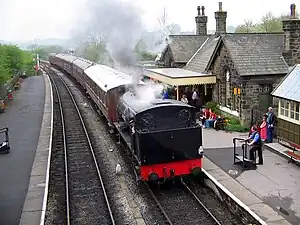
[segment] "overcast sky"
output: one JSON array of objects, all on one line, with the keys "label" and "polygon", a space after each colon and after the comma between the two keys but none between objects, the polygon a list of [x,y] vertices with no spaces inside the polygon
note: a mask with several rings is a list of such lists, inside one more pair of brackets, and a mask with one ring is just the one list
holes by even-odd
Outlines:
[{"label": "overcast sky", "polygon": [[[89,14],[86,8],[86,0],[0,0],[0,40],[15,41],[28,41],[36,38],[40,39],[49,38],[67,38],[70,34],[70,29],[75,29],[77,24]],[[188,0],[184,1],[180,0],[117,0],[120,1],[127,1],[139,6],[141,10],[141,16],[147,29],[152,30],[158,26],[157,18],[162,12],[165,6],[167,10],[169,23],[176,23],[180,25],[183,31],[191,31],[195,30],[195,17],[197,13],[196,9],[197,5],[204,5],[206,8],[206,14],[208,17],[208,30],[215,30],[215,24],[214,13],[218,8],[218,0]],[[300,0],[289,1],[285,0],[250,0],[223,0],[223,10],[228,11],[227,21],[227,25],[236,26],[250,19],[254,22],[258,22],[266,13],[271,12],[277,16],[289,12],[290,3],[295,3],[300,9]],[[119,16],[117,8],[115,16]]]}]

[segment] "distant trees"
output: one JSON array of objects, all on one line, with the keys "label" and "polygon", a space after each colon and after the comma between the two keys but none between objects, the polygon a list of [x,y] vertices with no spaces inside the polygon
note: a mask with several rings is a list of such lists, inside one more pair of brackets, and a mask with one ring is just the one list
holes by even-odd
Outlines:
[{"label": "distant trees", "polygon": [[250,20],[245,20],[245,23],[240,25],[236,28],[235,33],[260,33],[269,32],[267,33],[276,32],[282,32],[282,20],[289,17],[289,15],[283,15],[279,17],[276,17],[270,12],[263,16],[263,17],[259,23],[255,24]]},{"label": "distant trees", "polygon": [[169,23],[168,20],[167,9],[164,7],[162,12],[160,16],[157,19],[160,26],[160,32],[161,36],[160,41],[156,44],[161,44],[166,41],[170,34],[171,35],[180,34],[181,30],[181,29],[180,25],[172,23]]},{"label": "distant trees", "polygon": [[11,45],[0,45],[0,85],[4,83],[13,76],[19,71],[32,72],[34,69],[34,64],[33,58],[30,52],[24,51],[23,51],[19,48],[17,46]]},{"label": "distant trees", "polygon": [[48,57],[49,53],[60,53],[67,52],[62,46],[56,45],[45,46],[41,46],[34,44],[32,44],[27,47],[30,53],[31,52],[33,54],[39,54],[39,58],[44,60],[48,60]]}]

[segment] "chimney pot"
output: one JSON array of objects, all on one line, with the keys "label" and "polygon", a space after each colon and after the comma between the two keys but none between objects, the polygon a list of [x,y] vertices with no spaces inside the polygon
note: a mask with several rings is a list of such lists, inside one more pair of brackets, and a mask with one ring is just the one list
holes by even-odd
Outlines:
[{"label": "chimney pot", "polygon": [[296,5],[295,4],[291,4],[290,8],[291,12],[291,16],[290,14],[291,18],[295,19],[296,17]]},{"label": "chimney pot", "polygon": [[198,15],[200,16],[201,15],[200,10],[201,7],[199,6],[197,6]]},{"label": "chimney pot", "polygon": [[219,2],[219,11],[222,11],[222,2]]},{"label": "chimney pot", "polygon": [[202,12],[202,16],[206,15],[205,14],[205,7],[203,5],[201,8]]}]

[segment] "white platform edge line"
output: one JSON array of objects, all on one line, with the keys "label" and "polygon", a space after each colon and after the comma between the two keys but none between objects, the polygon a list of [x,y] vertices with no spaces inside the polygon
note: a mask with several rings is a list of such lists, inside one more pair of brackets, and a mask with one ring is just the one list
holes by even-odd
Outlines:
[{"label": "white platform edge line", "polygon": [[48,80],[48,84],[50,88],[50,92],[51,106],[51,124],[49,142],[49,150],[47,166],[46,175],[46,183],[44,193],[42,210],[41,214],[40,225],[44,225],[45,216],[46,212],[47,203],[48,193],[49,184],[50,168],[51,157],[52,147],[53,126],[53,107],[54,109],[53,102],[53,91],[50,79],[48,75],[44,74],[44,77],[45,81]]},{"label": "white platform edge line", "polygon": [[225,192],[226,196],[227,195],[233,200],[240,206],[243,208],[254,218],[262,225],[266,225],[268,224],[264,221],[255,213],[246,205],[239,199],[236,197],[226,188],[211,175],[204,169],[202,167],[203,172],[207,175],[209,179]]}]

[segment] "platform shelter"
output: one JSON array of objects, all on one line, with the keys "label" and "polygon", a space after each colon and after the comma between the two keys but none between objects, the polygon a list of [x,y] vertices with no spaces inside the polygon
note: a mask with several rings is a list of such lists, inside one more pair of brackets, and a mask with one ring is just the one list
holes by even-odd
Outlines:
[{"label": "platform shelter", "polygon": [[184,86],[193,86],[204,85],[204,93],[206,96],[207,89],[207,85],[216,83],[216,76],[211,74],[209,74],[199,73],[179,68],[159,68],[151,69],[153,68],[149,69],[144,69],[143,74],[145,76],[153,80],[158,81],[171,86],[175,86],[176,88],[176,98],[178,101],[180,97],[179,94],[179,87]]}]

